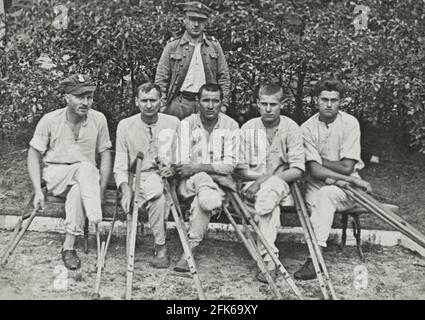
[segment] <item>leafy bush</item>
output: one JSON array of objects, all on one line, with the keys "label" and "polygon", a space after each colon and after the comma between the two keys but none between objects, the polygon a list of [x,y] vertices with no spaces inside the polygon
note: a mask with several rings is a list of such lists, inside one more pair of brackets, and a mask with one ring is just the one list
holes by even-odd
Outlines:
[{"label": "leafy bush", "polygon": [[[227,112],[241,123],[256,115],[254,92],[261,81],[279,81],[288,93],[284,112],[301,122],[315,112],[311,97],[311,88],[321,78],[332,75],[344,80],[348,88],[344,108],[369,125],[393,128],[409,134],[412,146],[425,153],[425,78],[423,65],[425,65],[425,14],[423,1],[381,0],[368,0],[361,3],[370,7],[368,29],[356,33],[353,24],[355,3],[346,1],[312,0],[285,1],[273,0],[213,0],[204,2],[218,11],[207,31],[219,39],[225,52],[230,69],[232,83],[231,98],[233,108]],[[30,129],[42,114],[64,105],[56,89],[59,80],[73,71],[90,72],[99,84],[95,99],[97,108],[107,115],[112,134],[120,119],[137,112],[133,103],[134,89],[143,79],[154,79],[156,65],[167,39],[182,32],[181,22],[173,0],[153,1],[74,1],[65,3],[69,9],[69,24],[67,30],[57,30],[51,25],[56,15],[52,8],[58,1],[38,0],[13,5],[7,17],[7,46],[1,51],[0,110],[0,127],[4,135],[9,135],[23,127]],[[50,68],[37,62],[42,54],[50,58],[55,66]]]}]

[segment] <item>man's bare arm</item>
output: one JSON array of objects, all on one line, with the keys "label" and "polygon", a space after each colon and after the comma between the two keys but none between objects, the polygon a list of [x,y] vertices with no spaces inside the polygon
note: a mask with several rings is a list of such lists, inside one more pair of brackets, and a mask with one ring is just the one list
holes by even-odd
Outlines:
[{"label": "man's bare arm", "polygon": [[350,175],[354,170],[356,161],[351,159],[345,159],[338,161],[330,161],[326,159],[322,158],[322,166],[338,173],[345,175]]},{"label": "man's bare arm", "polygon": [[102,200],[107,187],[107,185],[111,171],[111,154],[109,149],[106,150],[100,153],[100,184],[101,194]]},{"label": "man's bare arm", "polygon": [[324,181],[328,178],[345,181],[359,187],[368,190],[366,191],[371,191],[371,187],[368,182],[359,178],[354,177],[347,175],[341,174],[325,167],[314,161],[309,161],[307,165],[308,170],[315,179]]},{"label": "man's bare arm", "polygon": [[44,207],[44,196],[41,187],[41,172],[40,163],[41,155],[39,151],[34,148],[30,146],[29,148],[27,160],[27,165],[29,174],[33,187],[35,195],[34,200],[34,207],[36,208],[39,203],[42,209]]}]

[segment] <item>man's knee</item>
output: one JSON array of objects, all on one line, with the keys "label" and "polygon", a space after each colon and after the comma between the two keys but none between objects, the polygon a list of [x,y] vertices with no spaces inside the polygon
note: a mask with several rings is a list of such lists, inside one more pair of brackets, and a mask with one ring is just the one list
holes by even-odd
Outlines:
[{"label": "man's knee", "polygon": [[192,176],[193,183],[195,188],[195,191],[198,192],[200,188],[205,187],[215,188],[217,186],[216,185],[211,176],[204,172],[199,172]]},{"label": "man's knee", "polygon": [[257,192],[256,197],[255,208],[259,215],[263,215],[272,213],[273,211],[280,203],[289,193],[289,187],[287,183],[283,180],[277,177],[273,176],[261,185],[260,190]]},{"label": "man's knee", "polygon": [[163,194],[163,183],[161,178],[158,174],[154,173],[153,173],[144,181],[142,183],[143,192],[145,197],[147,201],[159,199]]},{"label": "man's knee", "polygon": [[93,163],[86,161],[80,163],[78,168],[77,179],[82,178],[91,180],[92,179],[97,179],[97,181],[100,177],[99,171]]}]

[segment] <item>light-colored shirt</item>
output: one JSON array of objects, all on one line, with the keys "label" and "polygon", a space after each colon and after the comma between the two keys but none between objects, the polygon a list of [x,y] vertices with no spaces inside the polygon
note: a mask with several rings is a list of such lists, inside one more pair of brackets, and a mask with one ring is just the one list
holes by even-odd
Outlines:
[{"label": "light-colored shirt", "polygon": [[248,169],[254,174],[274,174],[280,171],[286,170],[288,168],[297,168],[303,171],[305,170],[305,159],[301,129],[293,120],[285,116],[280,116],[280,122],[274,129],[274,136],[270,139],[267,135],[266,129],[260,117],[256,118],[250,120],[242,126],[241,131],[240,153],[239,168]]},{"label": "light-colored shirt", "polygon": [[202,43],[193,44],[191,42],[190,45],[194,46],[194,50],[190,64],[184,81],[181,87],[180,91],[186,91],[190,92],[197,93],[202,85],[206,83],[205,72],[202,57],[201,51],[201,47]]},{"label": "light-colored shirt", "polygon": [[[310,118],[301,126],[303,133],[304,144],[306,155],[306,162],[314,161],[322,165],[322,158],[331,161],[339,161],[345,159],[351,159],[356,161],[354,171],[351,175],[358,177],[358,171],[364,167],[364,163],[361,159],[360,132],[360,128],[358,120],[353,116],[340,110],[335,120],[328,125],[319,120],[319,112]],[[325,185],[324,182],[313,179],[311,175],[307,174],[307,190],[313,191]]]},{"label": "light-colored shirt", "polygon": [[96,164],[96,153],[100,153],[111,148],[112,145],[110,140],[106,117],[101,112],[91,109],[87,112],[87,118],[81,126],[78,137],[76,139],[72,130],[71,124],[67,119],[66,113],[67,107],[65,107],[46,114],[42,117],[37,125],[33,138],[30,142],[30,146],[42,153],[44,165],[55,164],[71,164],[86,161]]},{"label": "light-colored shirt", "polygon": [[219,113],[217,122],[210,135],[205,129],[202,123],[199,112],[186,118],[181,123],[180,142],[181,164],[211,164],[216,172],[222,174],[228,174],[232,173],[238,161],[239,137],[239,127],[237,122],[223,113]]},{"label": "light-colored shirt", "polygon": [[177,137],[179,131],[180,121],[174,116],[159,113],[157,122],[150,125],[146,124],[141,118],[141,113],[135,115],[120,121],[117,128],[116,143],[116,152],[114,166],[114,175],[116,183],[118,187],[124,182],[128,182],[128,177],[130,166],[134,163],[139,152],[143,152],[144,156],[141,171],[147,171],[152,170],[157,168],[156,158],[165,165],[169,165],[176,162],[177,153],[176,149]]}]

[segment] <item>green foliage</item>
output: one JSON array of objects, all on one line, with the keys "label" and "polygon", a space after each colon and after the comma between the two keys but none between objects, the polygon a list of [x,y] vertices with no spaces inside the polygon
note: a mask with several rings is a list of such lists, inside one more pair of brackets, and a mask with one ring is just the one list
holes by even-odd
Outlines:
[{"label": "green foliage", "polygon": [[[207,31],[221,41],[230,68],[232,84],[232,107],[229,114],[241,123],[257,114],[254,106],[256,88],[262,81],[279,81],[287,92],[284,112],[301,122],[315,112],[310,93],[313,85],[324,76],[336,76],[344,81],[348,88],[344,109],[356,115],[363,123],[396,128],[410,134],[412,145],[425,154],[425,77],[424,73],[425,57],[425,13],[423,0],[368,0],[361,3],[370,7],[368,29],[355,34],[353,24],[355,3],[346,1],[314,0],[283,1],[279,0],[213,0],[204,2],[218,11]],[[51,25],[55,17],[52,7],[60,2],[44,0],[37,0],[19,10],[16,6],[11,8],[7,17],[7,45],[0,54],[0,124],[2,132],[7,134],[36,121],[43,114],[64,105],[56,89],[59,80],[73,71],[90,72],[99,84],[95,99],[95,107],[107,115],[112,134],[119,120],[136,112],[133,102],[134,89],[142,80],[154,78],[156,65],[166,41],[181,32],[182,26],[174,1],[79,1],[67,2],[70,21],[67,30],[57,30]],[[41,68],[37,61],[43,54],[48,56],[56,66],[50,70]]]}]

